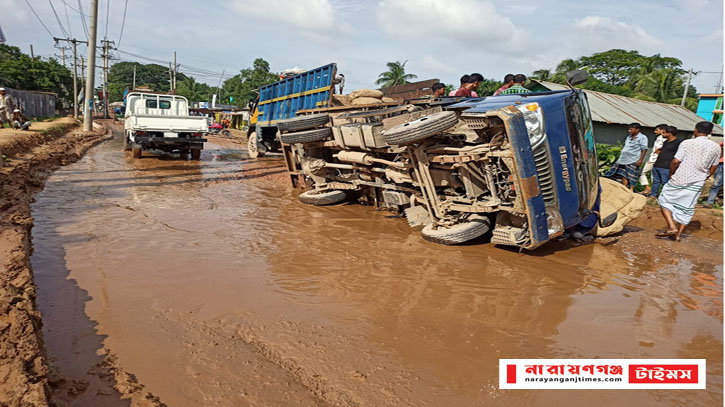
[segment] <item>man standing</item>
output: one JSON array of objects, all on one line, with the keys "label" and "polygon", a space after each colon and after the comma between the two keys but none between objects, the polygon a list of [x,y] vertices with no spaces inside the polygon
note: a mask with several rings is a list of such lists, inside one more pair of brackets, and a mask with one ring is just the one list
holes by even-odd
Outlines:
[{"label": "man standing", "polygon": [[513,85],[506,89],[501,91],[499,95],[520,94],[526,94],[531,91],[524,87],[524,85],[527,79],[525,75],[521,74],[514,75]]},{"label": "man standing", "polygon": [[11,96],[7,94],[5,88],[0,87],[0,128],[4,127],[4,123],[7,122],[10,128],[12,126],[12,113],[14,109],[14,104]]},{"label": "man standing", "polygon": [[682,140],[676,137],[677,129],[673,126],[666,126],[658,136],[658,140],[661,136],[665,140],[663,144],[658,147],[656,141],[655,144],[653,154],[658,154],[657,158],[652,167],[652,188],[647,187],[650,191],[649,196],[657,198],[660,188],[668,182],[671,163],[675,155]]},{"label": "man standing", "polygon": [[[663,216],[667,224],[667,231],[655,235],[659,237],[674,237],[676,241],[680,241],[682,233],[691,220],[694,213],[696,203],[706,179],[716,171],[721,152],[720,146],[707,137],[712,131],[713,123],[702,120],[695,127],[693,139],[685,140],[681,143],[671,163],[668,183],[663,188],[658,199]],[[679,229],[676,225],[675,222],[679,224]]]},{"label": "man standing", "polygon": [[723,142],[720,142],[721,153],[719,163],[716,170],[714,174],[713,185],[709,192],[708,197],[705,202],[702,206],[705,208],[712,208],[712,207],[719,192],[723,185]]},{"label": "man standing", "polygon": [[[641,193],[646,196],[650,195],[655,196],[657,194],[653,194],[647,178],[647,173],[650,173],[653,169],[654,164],[657,160],[659,152],[665,141],[665,137],[663,134],[668,126],[665,124],[656,125],[654,132],[657,137],[654,142],[652,151],[643,169],[638,182],[645,187],[645,190]],[[654,178],[654,171],[651,176]],[[669,168],[669,162],[666,167]],[[666,183],[666,179],[662,184]]]},{"label": "man standing", "polygon": [[628,128],[629,135],[626,139],[619,158],[616,162],[604,176],[612,179],[621,179],[622,184],[633,190],[638,178],[638,172],[648,148],[647,146],[648,140],[646,136],[639,131],[641,127],[639,123],[632,123]]},{"label": "man standing", "polygon": [[514,77],[516,77],[512,74],[506,74],[504,78],[502,86],[495,91],[494,96],[501,94],[501,92],[513,86],[514,82]]},{"label": "man standing", "polygon": [[439,82],[434,84],[431,88],[433,92],[432,98],[440,98],[444,97],[446,92],[445,93],[446,88],[445,84]]}]

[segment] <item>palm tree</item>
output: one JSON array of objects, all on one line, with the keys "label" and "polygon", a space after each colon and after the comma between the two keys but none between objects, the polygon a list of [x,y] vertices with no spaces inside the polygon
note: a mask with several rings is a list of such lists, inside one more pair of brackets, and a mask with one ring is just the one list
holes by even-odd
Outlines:
[{"label": "palm tree", "polygon": [[405,74],[405,66],[408,61],[407,60],[401,63],[400,61],[392,62],[388,62],[387,64],[388,71],[381,73],[375,83],[383,88],[386,88],[391,86],[409,83],[407,80],[417,78],[417,75],[413,74]]},{"label": "palm tree", "polygon": [[656,101],[665,103],[669,101],[677,98],[682,89],[683,82],[678,72],[673,69],[659,69],[653,71],[646,75],[640,78],[635,88],[635,92],[651,97]]},{"label": "palm tree", "polygon": [[533,72],[532,73],[531,79],[534,79],[546,81],[551,81],[552,77],[552,73],[550,69],[540,69]]},{"label": "palm tree", "polygon": [[557,83],[566,84],[566,73],[575,70],[579,68],[581,64],[578,60],[570,59],[565,59],[558,64],[555,71],[554,75],[552,77],[552,81]]}]

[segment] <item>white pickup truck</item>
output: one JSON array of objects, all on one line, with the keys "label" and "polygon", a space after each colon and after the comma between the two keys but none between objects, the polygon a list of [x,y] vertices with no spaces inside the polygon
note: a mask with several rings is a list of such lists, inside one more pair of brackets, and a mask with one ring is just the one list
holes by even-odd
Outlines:
[{"label": "white pickup truck", "polygon": [[125,147],[127,151],[132,151],[133,158],[140,158],[143,150],[155,149],[167,152],[178,152],[184,160],[190,153],[192,160],[199,160],[203,144],[207,140],[203,137],[208,131],[207,118],[202,116],[190,116],[188,100],[180,96],[150,93],[130,92],[126,98],[125,125]]}]

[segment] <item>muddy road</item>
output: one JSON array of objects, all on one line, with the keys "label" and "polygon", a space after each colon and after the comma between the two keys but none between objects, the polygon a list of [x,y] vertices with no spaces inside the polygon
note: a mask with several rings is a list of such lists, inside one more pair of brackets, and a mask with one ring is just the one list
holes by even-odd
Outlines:
[{"label": "muddy road", "polygon": [[[93,148],[84,159],[53,174],[31,208],[35,219],[33,265],[51,366],[57,371],[55,400],[69,406],[114,406],[145,405],[192,406],[332,405],[353,406],[562,406],[643,406],[722,405],[722,294],[723,286],[722,241],[696,237],[685,242],[705,255],[674,256],[664,247],[675,242],[649,243],[645,251],[632,244],[553,244],[528,255],[483,244],[447,248],[426,242],[402,220],[368,207],[349,205],[321,208],[301,205],[285,182],[284,167],[280,159],[250,160],[232,144],[207,143],[200,162],[152,158],[130,160],[116,139]],[[707,390],[691,391],[550,391],[498,390],[498,358],[707,358]]]}]

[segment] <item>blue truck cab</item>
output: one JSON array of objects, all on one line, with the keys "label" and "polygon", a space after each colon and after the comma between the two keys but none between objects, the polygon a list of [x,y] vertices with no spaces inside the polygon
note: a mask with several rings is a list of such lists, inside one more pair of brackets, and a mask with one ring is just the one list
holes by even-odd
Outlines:
[{"label": "blue truck cab", "polygon": [[[529,236],[524,247],[531,250],[569,230],[577,229],[586,233],[596,226],[600,201],[600,191],[598,175],[598,164],[590,110],[584,93],[576,90],[550,92],[496,96],[470,100],[448,106],[447,109],[458,111],[464,120],[479,117],[483,115],[498,116],[504,123],[515,159],[515,164],[527,213]],[[497,238],[507,240],[505,236],[496,236],[494,231],[494,242]]]}]

